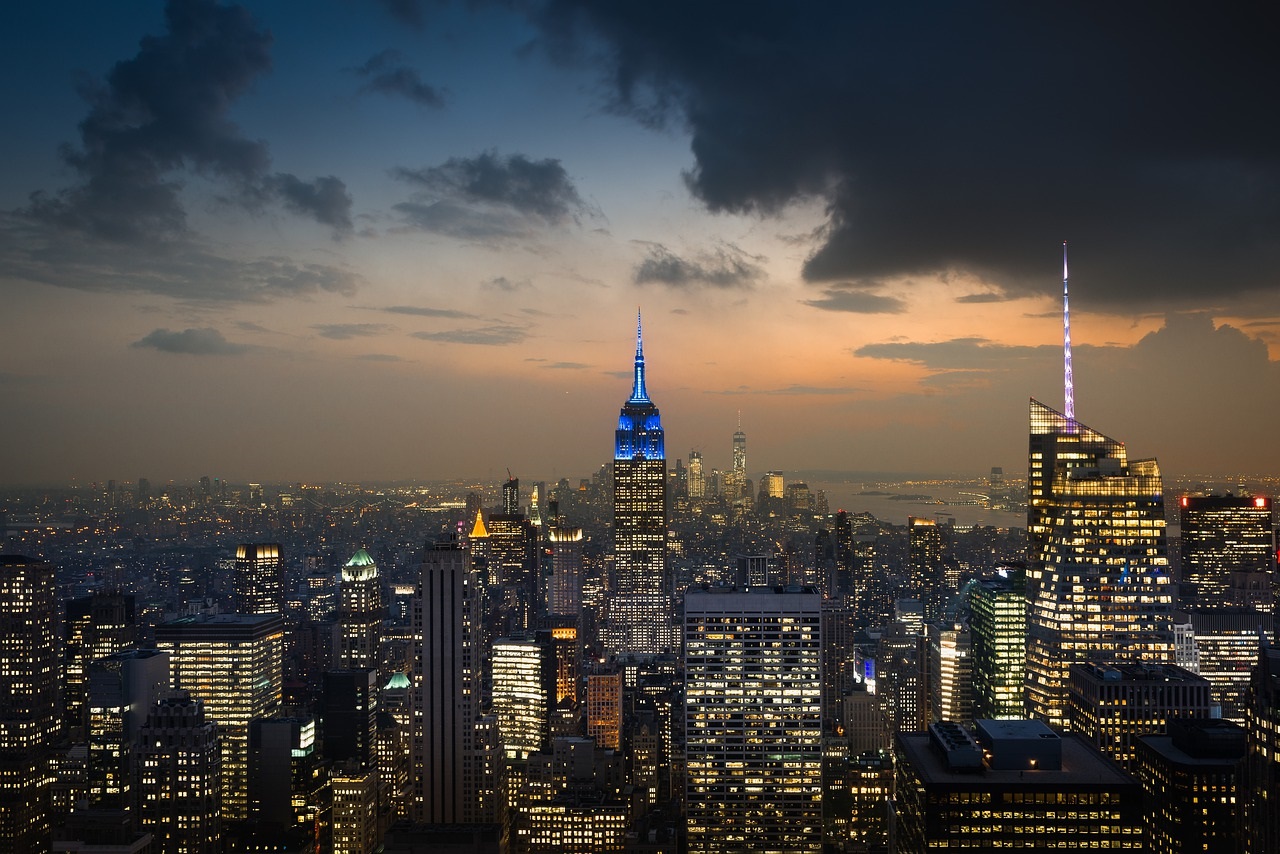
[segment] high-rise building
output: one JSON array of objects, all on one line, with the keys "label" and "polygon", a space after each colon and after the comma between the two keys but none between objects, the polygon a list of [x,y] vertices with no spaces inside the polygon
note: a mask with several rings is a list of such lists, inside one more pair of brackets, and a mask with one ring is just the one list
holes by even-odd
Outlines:
[{"label": "high-rise building", "polygon": [[1144,850],[1142,792],[1137,780],[1115,767],[1077,735],[1060,735],[1037,720],[978,720],[978,740],[957,724],[947,722],[931,725],[927,732],[898,734],[895,745],[897,849],[901,854],[918,854],[943,849],[998,850],[1006,848],[1041,851],[1080,846],[1137,851]]},{"label": "high-rise building", "polygon": [[556,663],[549,632],[539,631],[536,635],[496,639],[492,646],[492,711],[497,723],[499,736],[508,759],[523,759],[544,749],[550,736],[550,721],[556,695]]},{"label": "high-rise building", "polygon": [[580,618],[582,609],[583,533],[582,528],[557,524],[547,530],[552,554],[552,574],[548,600],[548,614],[553,617]]},{"label": "high-rise building", "polygon": [[1270,614],[1274,605],[1273,588],[1276,560],[1271,500],[1264,496],[1227,496],[1185,496],[1180,499],[1181,557],[1181,580],[1190,590],[1193,600],[1182,603],[1200,608],[1245,608]]},{"label": "high-rise building", "polygon": [[1246,723],[1248,738],[1247,752],[1241,770],[1240,788],[1243,811],[1241,840],[1243,854],[1272,854],[1280,849],[1280,651],[1264,642],[1259,647],[1258,659],[1248,700]]},{"label": "high-rise building", "polygon": [[1195,607],[1175,614],[1175,626],[1181,624],[1190,625],[1194,657],[1193,670],[1212,684],[1214,700],[1221,706],[1221,716],[1242,725],[1246,722],[1247,697],[1257,659],[1259,639],[1271,637],[1274,626],[1274,615],[1245,608],[1203,608]]},{"label": "high-rise building", "polygon": [[935,520],[918,517],[908,517],[908,559],[906,592],[912,598],[918,599],[924,607],[924,620],[931,621],[939,619],[946,603],[950,598],[944,575],[942,548],[942,533]]},{"label": "high-rise building", "polygon": [[280,543],[259,543],[255,544],[241,544],[236,547],[235,568],[236,578],[237,612],[252,615],[284,614],[284,571]]},{"label": "high-rise building", "polygon": [[62,632],[62,666],[64,723],[67,728],[82,728],[87,724],[86,714],[87,670],[89,663],[97,659],[129,648],[134,644],[137,634],[135,601],[133,596],[126,596],[112,585],[98,590],[88,596],[70,600],[66,603]]},{"label": "high-rise building", "polygon": [[155,854],[222,854],[223,832],[221,757],[217,725],[205,715],[204,704],[185,691],[176,691],[153,706],[139,732],[137,747],[139,823],[142,829],[152,834]]},{"label": "high-rise building", "polygon": [[469,552],[457,541],[449,540],[426,546],[413,610],[412,767],[411,815],[414,821],[429,824],[470,824],[482,821],[483,807],[476,752],[475,722],[479,697],[479,651],[476,647],[479,590],[470,568]]},{"label": "high-rise building", "polygon": [[779,592],[769,588],[742,592],[724,589],[690,590],[685,598],[685,723],[687,829],[690,852],[822,851],[821,595],[798,587]]},{"label": "high-rise building", "polygon": [[649,398],[646,387],[642,333],[638,318],[632,394],[622,407],[615,436],[615,453],[613,466],[614,540],[616,591],[609,601],[607,640],[611,653],[664,654],[674,649],[670,583],[667,576],[667,513],[665,440],[659,410]]},{"label": "high-rise building", "polygon": [[587,735],[593,739],[600,748],[620,750],[623,706],[623,675],[618,669],[588,673],[586,690],[587,724]]},{"label": "high-rise building", "polygon": [[379,648],[384,611],[381,593],[381,581],[376,563],[364,548],[359,548],[342,568],[340,590],[341,596],[340,619],[342,635],[338,667],[351,670],[375,669],[380,666]]},{"label": "high-rise building", "polygon": [[[1133,661],[1165,662],[1173,659],[1172,613],[1173,585],[1168,571],[1162,479],[1156,460],[1128,461],[1124,444],[1107,438],[1032,399],[1031,404],[1031,520],[1030,542],[1041,550],[1029,556],[1034,569],[1028,626],[1027,687],[1028,706],[1033,715],[1057,726],[1064,723],[1067,669],[1074,663],[1112,664]],[[1041,468],[1052,460],[1054,464],[1051,480]]]},{"label": "high-rise building", "polygon": [[950,721],[967,725],[974,717],[972,635],[968,626],[956,623],[932,623],[927,625],[927,631],[930,710],[933,721]]},{"label": "high-rise building", "polygon": [[726,483],[725,492],[731,504],[735,504],[742,500],[746,494],[747,487],[746,462],[746,436],[742,429],[740,412],[739,414],[738,425],[732,439],[732,465],[730,471],[726,473],[725,478]]},{"label": "high-rise building", "polygon": [[173,687],[186,690],[202,703],[206,714],[218,723],[222,752],[222,816],[230,822],[248,819],[248,760],[249,724],[255,718],[274,716],[280,706],[283,687],[283,649],[284,621],[278,614],[222,614],[211,616],[188,616],[156,627],[156,645],[169,653]]},{"label": "high-rise building", "polygon": [[0,555],[0,854],[22,854],[50,849],[51,835],[49,804],[51,782],[50,751],[57,727],[56,714],[58,663],[55,640],[57,606],[55,572],[52,564],[17,555]]},{"label": "high-rise building", "polygon": [[170,689],[169,654],[158,650],[128,650],[114,653],[90,663],[88,669],[88,803],[92,809],[126,811],[134,804],[135,750],[136,736],[157,700]]},{"label": "high-rise building", "polygon": [[772,499],[784,499],[786,487],[784,473],[777,471],[770,471],[765,473],[761,479],[760,492],[762,496]]},{"label": "high-rise building", "polygon": [[355,761],[371,768],[375,763],[376,724],[378,709],[378,689],[377,672],[371,669],[328,671],[324,673],[321,712],[324,729],[324,758],[339,762]]},{"label": "high-rise building", "polygon": [[1127,665],[1072,664],[1069,673],[1069,695],[1068,722],[1072,731],[1089,740],[1123,767],[1132,772],[1136,769],[1135,742],[1140,735],[1165,734],[1169,720],[1180,718],[1210,718],[1214,711],[1211,687],[1208,681],[1173,664]]},{"label": "high-rise building", "polygon": [[1169,721],[1168,734],[1139,736],[1136,743],[1136,774],[1143,786],[1147,807],[1145,811],[1147,850],[1151,854],[1191,854],[1195,852],[1236,852],[1239,835],[1239,766],[1247,748],[1247,736],[1243,727],[1228,721],[1213,719],[1178,719]]},{"label": "high-rise building", "polygon": [[966,585],[969,604],[974,688],[974,716],[979,719],[1022,718],[1025,713],[1024,690],[1025,686],[1027,609],[1024,573],[1015,571]]},{"label": "high-rise building", "polygon": [[378,779],[376,770],[354,761],[337,765],[329,776],[332,793],[332,833],[334,854],[373,854],[379,847],[381,836],[378,818]]},{"label": "high-rise building", "polygon": [[703,467],[703,458],[700,451],[691,451],[689,457],[687,480],[690,499],[702,499],[706,497],[706,478]]},{"label": "high-rise building", "polygon": [[[504,631],[513,632],[526,631],[536,626],[541,604],[539,592],[539,555],[538,530],[522,513],[491,514],[486,527],[486,542],[489,577],[489,596],[492,606],[497,612]],[[504,497],[510,492],[504,488]]]}]

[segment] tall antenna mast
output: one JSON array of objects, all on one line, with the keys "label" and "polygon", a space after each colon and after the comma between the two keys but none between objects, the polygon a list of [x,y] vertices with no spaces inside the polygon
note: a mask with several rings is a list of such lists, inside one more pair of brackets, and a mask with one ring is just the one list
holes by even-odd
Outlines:
[{"label": "tall antenna mast", "polygon": [[1072,367],[1071,342],[1068,287],[1067,246],[1064,240],[1063,245],[1063,316],[1064,338],[1064,375],[1065,409],[1064,413],[1069,422],[1074,422],[1075,418],[1074,393]]}]

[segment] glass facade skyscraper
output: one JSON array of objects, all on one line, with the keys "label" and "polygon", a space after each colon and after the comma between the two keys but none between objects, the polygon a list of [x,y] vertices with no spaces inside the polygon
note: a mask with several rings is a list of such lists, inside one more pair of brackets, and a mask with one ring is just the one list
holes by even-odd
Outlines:
[{"label": "glass facade skyscraper", "polygon": [[667,575],[667,511],[665,441],[659,410],[648,397],[645,381],[645,363],[641,330],[638,318],[632,394],[621,409],[616,433],[613,469],[614,535],[616,590],[609,602],[607,645],[612,653],[664,654],[674,650],[674,633],[670,604],[670,587]]},{"label": "glass facade skyscraper", "polygon": [[1055,725],[1064,726],[1068,668],[1075,663],[1107,664],[1134,661],[1172,662],[1173,587],[1168,569],[1162,477],[1156,460],[1128,461],[1125,446],[1032,399],[1029,483],[1029,558],[1033,577],[1028,625],[1027,708],[1035,716]]}]

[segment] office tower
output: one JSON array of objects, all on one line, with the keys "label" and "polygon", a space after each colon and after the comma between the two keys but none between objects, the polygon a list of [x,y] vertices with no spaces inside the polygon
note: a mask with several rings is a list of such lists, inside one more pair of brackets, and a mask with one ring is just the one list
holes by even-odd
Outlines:
[{"label": "office tower", "polygon": [[260,543],[256,544],[241,544],[236,547],[235,569],[236,577],[237,611],[248,615],[284,614],[284,570],[279,543]]},{"label": "office tower", "polygon": [[1024,690],[1026,663],[1027,605],[1025,595],[1025,574],[1015,571],[966,585],[969,601],[974,687],[974,718],[1022,718],[1025,713]]},{"label": "office tower", "polygon": [[1264,642],[1259,646],[1258,659],[1248,700],[1246,726],[1248,737],[1247,753],[1241,768],[1240,788],[1243,811],[1241,838],[1243,854],[1272,854],[1280,849],[1280,651]]},{"label": "office tower", "polygon": [[689,457],[687,480],[688,485],[689,497],[696,500],[704,499],[707,493],[702,454],[698,451],[691,451]]},{"label": "office tower", "polygon": [[1245,608],[1270,614],[1274,604],[1273,587],[1276,559],[1271,500],[1265,496],[1185,496],[1180,499],[1181,525],[1181,581],[1192,590],[1193,601],[1182,603],[1200,608]]},{"label": "office tower", "polygon": [[492,648],[492,712],[497,721],[499,736],[508,759],[522,759],[545,748],[550,736],[550,721],[556,695],[556,663],[549,632],[541,631],[532,636],[495,639]]},{"label": "office tower", "polygon": [[1215,701],[1221,706],[1221,716],[1242,725],[1246,722],[1247,697],[1257,659],[1259,639],[1273,636],[1274,615],[1245,608],[1201,608],[1197,607],[1176,613],[1175,620],[1189,625],[1195,658],[1193,671],[1211,682]]},{"label": "office tower", "polygon": [[760,490],[761,495],[767,498],[774,499],[781,499],[785,498],[785,479],[782,472],[774,471],[770,471],[765,473],[761,479]]},{"label": "office tower", "polygon": [[807,516],[813,512],[813,497],[807,483],[798,481],[786,485],[786,498],[788,513],[792,515],[800,515]]},{"label": "office tower", "polygon": [[228,822],[248,819],[248,755],[249,723],[256,718],[273,716],[280,705],[283,685],[282,675],[284,622],[278,614],[221,614],[212,616],[191,616],[161,624],[156,630],[156,645],[169,653],[173,687],[186,690],[202,703],[206,714],[218,724],[222,750],[223,816]]},{"label": "office tower", "polygon": [[185,691],[175,691],[154,705],[139,732],[137,748],[139,824],[142,829],[152,834],[155,854],[222,854],[222,805],[221,753],[217,725],[205,715],[203,703]]},{"label": "office tower", "polygon": [[508,478],[502,486],[502,497],[503,515],[512,516],[523,515],[520,507],[519,494],[519,479],[512,476],[508,469]]},{"label": "office tower", "polygon": [[920,600],[924,607],[924,620],[929,621],[939,619],[952,591],[947,589],[942,560],[942,537],[940,529],[935,520],[916,517],[908,517],[908,558],[906,591],[911,597]]},{"label": "office tower", "polygon": [[929,679],[930,710],[933,721],[948,721],[966,724],[974,719],[972,637],[969,627],[962,624],[931,623],[926,627],[929,659]]},{"label": "office tower", "polygon": [[555,686],[553,705],[559,707],[566,703],[571,707],[576,707],[581,698],[582,646],[577,620],[563,618],[558,621],[553,620],[551,626],[548,630],[554,660]]},{"label": "office tower", "polygon": [[115,653],[90,663],[88,670],[88,804],[93,809],[127,811],[134,805],[135,738],[156,701],[169,690],[170,678],[169,655],[161,650],[129,650]]},{"label": "office tower", "polygon": [[312,851],[318,842],[320,825],[329,822],[328,755],[322,761],[317,750],[317,725],[313,717],[255,719],[250,725],[250,812],[254,825],[253,840],[261,846],[259,850],[289,850],[289,846],[309,845]]},{"label": "office tower", "polygon": [[122,594],[117,587],[105,587],[88,596],[69,600],[66,604],[62,632],[63,721],[67,729],[83,727],[87,724],[86,715],[87,669],[90,662],[129,648],[135,643],[137,634],[135,597]]},{"label": "office tower", "polygon": [[539,503],[539,488],[536,484],[531,491],[529,514],[529,519],[532,525],[536,528],[541,528],[543,524],[543,520]]},{"label": "office tower", "polygon": [[926,723],[927,707],[923,702],[922,669],[919,659],[919,632],[910,630],[900,622],[885,628],[877,642],[874,660],[875,693],[891,733],[921,730]]},{"label": "office tower", "polygon": [[342,568],[340,589],[341,597],[340,621],[342,629],[339,668],[351,670],[377,669],[381,662],[379,652],[382,623],[385,611],[382,604],[381,583],[377,565],[365,549],[360,547]]},{"label": "office tower", "polygon": [[[1032,544],[1041,550],[1030,555],[1033,572],[1028,630],[1027,681],[1028,708],[1035,717],[1062,726],[1066,696],[1066,670],[1073,664],[1173,660],[1172,616],[1173,590],[1167,564],[1162,479],[1156,460],[1128,461],[1123,444],[1111,440],[1031,400],[1032,473],[1029,488],[1032,500],[1029,518],[1039,529],[1028,532]],[[1035,467],[1055,460],[1051,481]],[[1093,451],[1083,449],[1083,437],[1091,437]],[[1105,445],[1107,456],[1097,450]]]},{"label": "office tower", "polygon": [[724,589],[690,590],[685,599],[685,725],[687,829],[690,852],[822,851],[821,708],[821,596],[813,591],[787,587],[786,593],[763,589],[741,592]]},{"label": "office tower", "polygon": [[306,587],[308,595],[307,608],[307,618],[313,622],[321,622],[326,620],[338,609],[339,601],[339,592],[332,573],[320,571],[317,567],[306,576]]},{"label": "office tower", "polygon": [[724,494],[731,506],[740,504],[747,492],[746,459],[746,437],[741,425],[741,415],[739,412],[737,429],[733,435],[732,442],[732,462],[731,469],[724,474]]},{"label": "office tower", "polygon": [[454,539],[426,546],[413,611],[412,735],[413,741],[411,814],[414,821],[429,824],[468,824],[482,821],[481,787],[477,767],[475,726],[479,692],[479,652],[476,647],[478,591],[470,569],[469,553]]},{"label": "office tower", "polygon": [[1134,744],[1138,735],[1164,734],[1169,720],[1176,718],[1209,718],[1215,710],[1210,683],[1204,679],[1173,664],[1096,665],[1090,664],[1072,664],[1069,673],[1069,693],[1068,722],[1072,731],[1089,740],[1127,770],[1134,771]]},{"label": "office tower", "polygon": [[738,555],[735,559],[736,566],[735,583],[739,588],[769,586],[773,580],[769,568],[769,557],[765,555]]},{"label": "office tower", "polygon": [[552,573],[547,613],[552,617],[580,618],[582,606],[583,534],[582,528],[564,525],[558,522],[547,531],[552,555]]},{"label": "office tower", "polygon": [[615,436],[615,453],[613,466],[614,540],[616,591],[608,603],[608,649],[617,654],[663,654],[674,648],[669,580],[667,576],[667,518],[665,442],[659,411],[647,395],[642,335],[638,317],[632,394],[622,407]]},{"label": "office tower", "polygon": [[57,611],[55,571],[52,564],[17,555],[0,555],[0,672],[0,854],[22,854],[49,849],[51,838],[49,807],[51,780],[49,753],[57,726],[56,715],[58,663],[54,637]]},{"label": "office tower", "polygon": [[1238,815],[1239,778],[1238,767],[1246,752],[1247,735],[1243,727],[1228,721],[1212,719],[1169,720],[1168,734],[1139,736],[1136,743],[1136,775],[1142,784],[1146,802],[1145,811],[1148,854],[1190,854],[1194,852],[1236,852],[1239,838]]},{"label": "office tower", "polygon": [[328,671],[324,675],[321,708],[325,757],[336,762],[356,761],[370,767],[374,764],[378,694],[377,672],[373,669]]},{"label": "office tower", "polygon": [[587,734],[600,748],[620,749],[623,705],[623,675],[619,670],[588,673],[586,690],[587,724]]},{"label": "office tower", "polygon": [[978,720],[976,739],[955,723],[933,724],[927,732],[898,734],[895,744],[897,775],[896,795],[897,851],[901,854],[919,854],[943,848],[1048,850],[1066,846],[1143,851],[1142,790],[1137,781],[1114,766],[1077,735],[1059,735],[1037,720]]},{"label": "office tower", "polygon": [[846,511],[842,509],[837,511],[835,518],[834,545],[836,570],[835,589],[838,595],[855,595],[857,590],[854,562],[853,525]]},{"label": "office tower", "polygon": [[151,484],[148,478],[140,477],[136,483],[136,493],[135,502],[137,507],[141,508],[145,508],[149,506],[151,501]]},{"label": "office tower", "polygon": [[379,849],[381,838],[378,816],[378,779],[376,770],[356,761],[335,766],[330,777],[332,796],[332,833],[334,854],[371,854]]},{"label": "office tower", "polygon": [[[489,594],[501,620],[502,631],[515,632],[528,630],[536,626],[540,608],[539,583],[539,554],[538,531],[524,515],[517,512],[510,514],[494,514],[490,516],[486,528],[487,557],[491,588]],[[504,488],[504,498],[513,491]]]}]

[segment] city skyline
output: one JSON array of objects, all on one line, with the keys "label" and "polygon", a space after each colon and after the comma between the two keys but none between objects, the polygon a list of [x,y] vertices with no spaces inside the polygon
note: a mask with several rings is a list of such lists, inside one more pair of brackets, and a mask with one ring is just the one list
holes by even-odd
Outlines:
[{"label": "city skyline", "polygon": [[629,384],[629,318],[639,304],[645,313],[651,388],[662,401],[671,459],[700,450],[708,468],[727,470],[739,412],[756,471],[813,469],[979,475],[996,466],[1019,471],[1028,396],[1057,405],[1063,392],[1057,257],[1062,240],[1071,243],[1075,391],[1081,419],[1127,437],[1134,457],[1158,456],[1167,473],[1280,473],[1271,427],[1280,419],[1280,293],[1274,275],[1275,116],[1255,106],[1278,60],[1243,11],[1149,16],[1137,10],[936,10],[918,21],[905,11],[818,6],[781,15],[767,5],[598,9],[594,4],[315,4],[306,19],[268,4],[175,3],[118,9],[90,5],[6,10],[3,114],[10,118],[0,178],[0,292],[5,296],[0,393],[11,411],[0,437],[11,452],[2,485],[217,476],[236,482],[447,479],[512,471],[579,478],[608,462],[611,413]]}]

